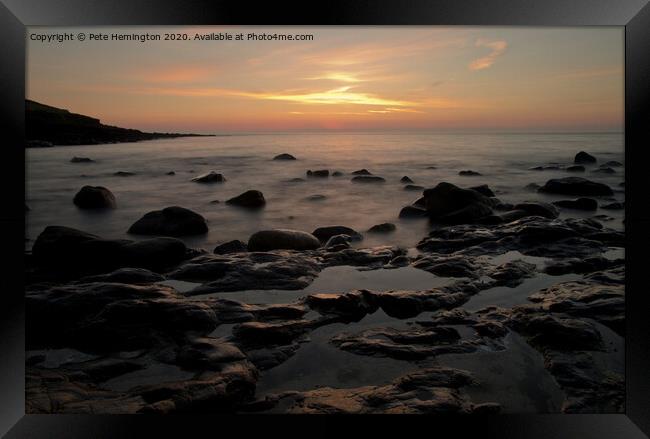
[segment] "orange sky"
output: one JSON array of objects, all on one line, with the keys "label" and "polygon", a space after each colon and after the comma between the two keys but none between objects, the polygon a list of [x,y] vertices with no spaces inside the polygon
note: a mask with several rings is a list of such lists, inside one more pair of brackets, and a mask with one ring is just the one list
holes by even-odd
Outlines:
[{"label": "orange sky", "polygon": [[[624,109],[623,28],[601,27],[569,28],[421,27],[259,27],[158,28],[154,27],[51,28],[33,27],[28,29],[27,98],[100,118],[104,123],[147,130],[213,133],[252,131],[319,129],[391,129],[553,131],[622,131]],[[67,32],[80,33],[188,33],[191,41],[79,41],[52,43],[29,40],[29,33]],[[314,34],[314,41],[194,41],[194,35],[212,32]]]}]

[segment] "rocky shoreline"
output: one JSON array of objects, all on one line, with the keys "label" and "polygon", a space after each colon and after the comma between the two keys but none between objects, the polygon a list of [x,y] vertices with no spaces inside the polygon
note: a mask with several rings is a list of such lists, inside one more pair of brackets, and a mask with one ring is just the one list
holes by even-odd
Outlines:
[{"label": "rocky shoreline", "polygon": [[[484,185],[465,188],[443,182],[422,192],[422,197],[399,214],[430,218],[432,229],[413,249],[394,246],[363,247],[364,233],[391,233],[396,225],[382,222],[363,233],[341,225],[320,227],[312,232],[282,229],[260,230],[246,242],[233,241],[217,246],[212,253],[187,247],[178,237],[205,232],[209,224],[197,213],[175,206],[147,213],[131,227],[130,233],[154,236],[141,240],[108,239],[67,227],[49,226],[40,234],[26,258],[27,366],[27,413],[186,413],[209,412],[246,413],[485,413],[512,412],[514,408],[493,400],[472,398],[470,390],[486,384],[468,371],[442,365],[436,360],[450,354],[470,356],[479,352],[506,352],[511,334],[519,336],[543,358],[544,371],[557,383],[563,395],[562,413],[624,413],[625,375],[613,365],[624,355],[607,340],[625,337],[625,260],[610,256],[610,250],[624,248],[624,233],[607,227],[594,218],[559,218],[560,209],[576,207],[539,201],[511,204]],[[368,359],[387,358],[411,365],[402,376],[372,385],[285,390],[258,395],[255,389],[266,372],[288,362],[304,346],[311,343],[314,331],[343,324],[327,341],[334,349]],[[224,293],[257,290],[303,291],[328,268],[350,266],[363,271],[417,269],[448,280],[445,285],[423,290],[385,290],[353,289],[337,292],[311,292],[285,303],[249,303],[225,297]],[[513,289],[538,276],[559,276],[575,274],[575,280],[558,282],[527,294],[526,303],[469,310],[462,306],[475,297],[497,287]],[[587,198],[598,204],[612,192],[610,187],[578,176],[550,180],[538,191]],[[116,208],[116,201],[108,189],[85,189],[75,202],[90,208]],[[265,197],[258,191],[248,191],[229,201],[244,209],[261,209]],[[355,183],[386,184],[385,180],[362,169],[349,176]],[[117,385],[136,374],[159,369],[165,371],[160,379]],[[391,320],[373,327],[354,326],[380,311]],[[579,152],[573,166],[592,165],[589,153]],[[329,170],[308,171],[307,178],[329,178]],[[495,257],[511,251],[518,257],[497,263]],[[174,287],[176,281],[188,283],[188,289]],[[543,264],[532,263],[529,258],[542,258]],[[276,160],[294,160],[282,154]],[[481,176],[472,170],[471,181]]]}]

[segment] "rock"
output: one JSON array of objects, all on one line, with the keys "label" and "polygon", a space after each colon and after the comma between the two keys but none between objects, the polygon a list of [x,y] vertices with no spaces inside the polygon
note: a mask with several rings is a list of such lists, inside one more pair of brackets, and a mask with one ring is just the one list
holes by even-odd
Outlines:
[{"label": "rock", "polygon": [[319,194],[313,194],[315,195],[311,195],[305,198],[305,200],[310,201],[321,201],[326,199],[327,198],[325,195]]},{"label": "rock", "polygon": [[113,174],[113,175],[117,176],[121,176],[126,177],[135,175],[135,173],[127,171],[118,171]]},{"label": "rock", "polygon": [[260,208],[266,205],[266,201],[261,191],[254,190],[249,190],[237,196],[227,200],[226,204],[234,205],[247,208],[254,209]]},{"label": "rock", "polygon": [[354,177],[353,177],[351,181],[357,183],[384,183],[386,180],[382,177],[371,175],[358,175]]},{"label": "rock", "polygon": [[601,209],[612,210],[621,210],[625,208],[625,207],[624,203],[618,202],[614,202],[612,203],[611,203],[604,205],[601,206]]},{"label": "rock", "polygon": [[284,153],[277,155],[272,159],[275,160],[296,160],[296,158],[292,155],[287,153]]},{"label": "rock", "polygon": [[205,370],[220,370],[225,363],[242,360],[246,358],[245,354],[238,348],[234,345],[224,340],[205,337],[196,337],[183,344],[180,349],[176,357],[176,363],[185,368]]},{"label": "rock", "polygon": [[510,211],[514,209],[514,204],[508,203],[499,203],[494,206],[494,210],[501,211]]},{"label": "rock", "polygon": [[493,191],[491,190],[487,184],[471,187],[469,189],[476,191],[488,197],[494,197],[495,195]]},{"label": "rock", "polygon": [[383,224],[378,224],[371,227],[367,232],[370,233],[387,233],[392,232],[396,230],[396,228],[395,224],[391,223],[381,223]]},{"label": "rock", "polygon": [[79,192],[74,196],[73,203],[80,208],[86,209],[105,208],[111,208],[113,209],[117,207],[115,198],[111,191],[104,187],[100,186],[83,186]]},{"label": "rock", "polygon": [[365,290],[358,290],[341,294],[313,294],[306,297],[305,302],[310,308],[322,314],[332,314],[344,317],[347,321],[357,321],[369,314],[373,313],[377,310],[378,306],[376,298],[373,294]]},{"label": "rock", "polygon": [[148,284],[163,281],[165,278],[161,275],[145,269],[139,268],[122,268],[106,274],[83,277],[78,281],[82,283],[97,282],[105,282],[131,284]]},{"label": "rock", "polygon": [[480,176],[483,175],[478,172],[471,170],[463,170],[459,172],[458,175],[463,176]]},{"label": "rock", "polygon": [[575,165],[571,166],[566,167],[566,171],[571,172],[585,172],[585,167],[581,165]]},{"label": "rock", "polygon": [[205,183],[221,183],[226,181],[225,177],[221,174],[214,171],[209,171],[209,172],[196,177],[190,180],[194,182]]},{"label": "rock", "polygon": [[279,249],[300,250],[312,250],[318,248],[321,244],[317,237],[306,232],[284,229],[274,229],[272,230],[265,230],[256,232],[249,238],[248,245],[249,251],[266,251]]},{"label": "rock", "polygon": [[427,211],[421,208],[414,206],[406,206],[402,208],[399,214],[399,218],[423,218],[427,216]]},{"label": "rock", "polygon": [[624,261],[621,259],[608,259],[601,256],[594,256],[581,259],[577,258],[572,258],[559,261],[554,260],[547,262],[545,269],[545,273],[552,275],[561,275],[571,273],[591,273],[607,269],[618,266],[623,265]]},{"label": "rock", "polygon": [[350,247],[351,237],[346,234],[342,234],[338,235],[335,235],[329,238],[323,247],[330,249],[330,248],[337,251]]},{"label": "rock", "polygon": [[245,343],[257,346],[269,344],[285,344],[290,343],[295,339],[307,332],[313,325],[310,321],[306,320],[274,322],[245,322],[238,325],[233,328],[233,335]]},{"label": "rock", "polygon": [[601,167],[620,167],[624,165],[620,162],[616,161],[609,161],[601,165]]},{"label": "rock", "polygon": [[210,204],[219,204],[222,202],[219,200],[214,200],[210,201]]},{"label": "rock", "polygon": [[616,172],[613,168],[609,167],[602,167],[601,165],[601,167],[592,171],[593,173],[597,173],[612,174]]},{"label": "rock", "polygon": [[321,178],[329,177],[329,170],[316,170],[314,171],[308,170],[306,174],[308,177],[312,177]]},{"label": "rock", "polygon": [[514,328],[531,336],[529,340],[534,344],[551,347],[555,349],[565,350],[572,349],[602,350],[602,338],[594,325],[582,320],[558,317],[550,314],[521,314],[516,317]]},{"label": "rock", "polygon": [[343,176],[343,173],[340,171],[334,171],[332,174],[333,177],[338,177]]},{"label": "rock", "polygon": [[312,235],[319,239],[321,242],[325,242],[333,236],[338,235],[347,235],[353,240],[362,240],[363,238],[362,234],[351,228],[344,226],[337,225],[335,226],[328,226],[320,227],[316,229],[312,232]]},{"label": "rock", "polygon": [[567,195],[588,196],[612,195],[614,194],[610,187],[604,184],[595,182],[579,177],[566,177],[564,178],[548,180],[545,185],[538,189],[539,192]]},{"label": "rock", "polygon": [[423,196],[419,198],[412,203],[413,206],[424,208],[426,204],[425,201],[424,197]]},{"label": "rock", "polygon": [[424,187],[416,185],[409,184],[404,186],[404,190],[411,191],[420,191],[424,189]]},{"label": "rock", "polygon": [[540,202],[525,202],[514,205],[514,210],[522,210],[526,212],[531,215],[541,216],[546,218],[553,219],[558,217],[559,213],[557,208],[551,204]]},{"label": "rock", "polygon": [[423,257],[415,261],[412,265],[415,268],[421,269],[441,277],[457,277],[478,278],[480,275],[479,266],[477,262],[466,256],[433,255]]},{"label": "rock", "polygon": [[574,163],[577,164],[589,164],[596,163],[597,159],[593,156],[583,151],[579,151],[581,152],[577,153],[574,159]]},{"label": "rock", "polygon": [[373,175],[366,169],[362,169],[358,170],[351,172],[352,175],[364,175],[368,176]]},{"label": "rock", "polygon": [[92,272],[113,270],[121,267],[158,269],[175,265],[187,257],[187,248],[182,241],[172,238],[156,238],[139,241],[123,240],[107,240],[91,234],[71,228],[59,226],[48,226],[38,237],[32,249],[32,253],[38,266],[45,267],[55,267],[60,271],[73,271],[77,276],[81,272],[88,271]]},{"label": "rock", "polygon": [[188,209],[177,206],[171,206],[161,210],[149,212],[137,221],[129,228],[128,233],[146,235],[183,236],[201,234],[207,233],[208,229],[207,223],[204,217]]},{"label": "rock", "polygon": [[72,163],[90,163],[95,161],[91,159],[86,157],[79,157],[75,156],[69,161]]},{"label": "rock", "polygon": [[598,208],[598,204],[596,200],[589,198],[580,198],[573,200],[562,200],[553,202],[553,204],[560,207],[565,208],[580,210],[595,210]]},{"label": "rock", "polygon": [[414,183],[414,181],[410,178],[407,176],[403,176],[400,180],[401,183]]},{"label": "rock", "polygon": [[172,176],[176,174],[175,171],[170,171],[165,174],[171,176]]},{"label": "rock", "polygon": [[541,186],[539,184],[535,183],[530,183],[525,186],[525,189],[532,191],[537,191],[539,190]]},{"label": "rock", "polygon": [[423,193],[425,200],[426,210],[428,214],[433,220],[444,223],[453,224],[470,223],[488,215],[492,214],[492,201],[487,197],[474,190],[462,189],[450,183],[442,182],[435,187],[430,189],[426,189]]},{"label": "rock", "polygon": [[246,244],[241,241],[237,240],[233,240],[216,246],[213,251],[214,254],[221,254],[240,253],[249,251]]},{"label": "rock", "polygon": [[424,169],[432,170],[436,170],[438,168],[435,166],[428,166]]}]

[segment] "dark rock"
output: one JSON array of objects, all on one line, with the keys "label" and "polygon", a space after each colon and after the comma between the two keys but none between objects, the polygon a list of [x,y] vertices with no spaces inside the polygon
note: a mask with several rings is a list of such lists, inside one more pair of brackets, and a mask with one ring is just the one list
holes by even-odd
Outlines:
[{"label": "dark rock", "polygon": [[274,229],[272,230],[265,230],[254,233],[249,239],[248,244],[249,251],[266,251],[279,249],[300,250],[310,250],[318,248],[321,244],[317,237],[306,232],[284,229]]},{"label": "dark rock", "polygon": [[459,172],[458,175],[463,176],[480,176],[483,175],[478,172],[471,170],[463,170]]},{"label": "dark rock", "polygon": [[350,247],[351,237],[346,234],[342,234],[338,235],[335,235],[329,238],[324,245],[325,248],[331,249],[337,251]]},{"label": "dark rock", "polygon": [[559,213],[557,208],[551,204],[540,202],[525,202],[514,205],[514,210],[522,210],[526,212],[531,215],[541,216],[546,218],[553,219],[558,217]]},{"label": "dark rock", "polygon": [[585,172],[585,167],[581,165],[571,165],[573,166],[568,166],[566,169],[566,171],[571,172]]},{"label": "dark rock", "polygon": [[369,233],[385,233],[392,232],[396,230],[396,226],[394,224],[390,223],[381,223],[383,224],[378,224],[373,226],[369,229],[368,230]]},{"label": "dark rock", "polygon": [[471,187],[468,189],[474,190],[488,197],[494,197],[495,195],[493,191],[491,190],[487,184]]},{"label": "dark rock", "polygon": [[442,182],[432,189],[427,189],[422,193],[425,199],[426,209],[428,214],[433,220],[444,223],[453,224],[470,223],[493,213],[491,207],[493,203],[489,198],[476,191],[468,189],[462,189],[450,183]]},{"label": "dark rock", "polygon": [[413,206],[424,208],[426,205],[426,203],[424,198],[423,196],[419,198],[412,203]]},{"label": "dark rock", "polygon": [[313,171],[309,170],[305,174],[309,177],[313,177],[322,178],[329,177],[329,170],[317,170]]},{"label": "dark rock", "polygon": [[226,181],[225,177],[221,174],[214,171],[210,171],[210,172],[203,174],[192,179],[193,182],[206,183],[221,183]]},{"label": "dark rock", "polygon": [[622,265],[624,261],[620,259],[613,260],[605,258],[601,256],[595,256],[581,259],[577,258],[566,259],[559,261],[552,261],[548,263],[545,268],[545,273],[552,275],[561,275],[569,273],[591,273]]},{"label": "dark rock", "polygon": [[424,189],[424,187],[416,185],[409,184],[404,186],[404,190],[411,191],[420,191]]},{"label": "dark rock", "polygon": [[539,184],[535,183],[530,183],[525,186],[525,189],[532,191],[537,191],[541,187]]},{"label": "dark rock", "polygon": [[616,172],[613,168],[609,167],[602,167],[601,165],[601,167],[592,171],[594,173],[599,173],[612,174]]},{"label": "dark rock", "polygon": [[165,174],[171,176],[172,176],[176,174],[175,171],[170,171]]},{"label": "dark rock", "polygon": [[384,183],[386,180],[382,177],[371,175],[357,175],[351,179],[352,182],[359,183]]},{"label": "dark rock", "polygon": [[601,209],[612,210],[621,210],[625,208],[625,207],[624,203],[618,202],[613,202],[615,203],[611,203],[604,205],[601,206]]},{"label": "dark rock", "polygon": [[247,208],[254,209],[260,208],[266,205],[266,201],[261,191],[254,190],[249,190],[237,196],[227,200],[226,204],[234,205]]},{"label": "dark rock", "polygon": [[348,235],[353,240],[359,240],[363,239],[362,234],[351,228],[344,226],[337,225],[335,226],[328,226],[320,227],[316,229],[312,232],[312,235],[319,239],[321,242],[325,242],[335,235],[342,235],[340,234]]},{"label": "dark rock", "polygon": [[83,283],[96,282],[106,282],[130,284],[148,284],[163,281],[165,278],[161,275],[145,269],[139,268],[122,268],[109,273],[81,278],[79,282]]},{"label": "dark rock", "polygon": [[183,236],[201,234],[207,233],[208,229],[207,223],[204,217],[188,209],[177,206],[171,206],[161,210],[149,212],[137,221],[129,228],[128,233],[146,235]]},{"label": "dark rock", "polygon": [[114,196],[111,191],[104,187],[98,186],[83,186],[79,192],[74,196],[73,203],[80,208],[86,209],[105,208],[116,208],[116,201]]},{"label": "dark rock", "polygon": [[624,165],[620,162],[616,161],[609,161],[601,165],[601,167],[620,167]]},{"label": "dark rock", "polygon": [[135,173],[127,171],[118,171],[113,174],[113,175],[118,176],[126,177],[135,175]]},{"label": "dark rock", "polygon": [[574,163],[577,164],[589,164],[596,163],[597,159],[593,156],[583,151],[579,151],[581,152],[577,153],[574,159]]},{"label": "dark rock", "polygon": [[311,195],[305,198],[305,200],[310,201],[321,201],[326,199],[327,198],[325,195],[319,194],[313,194],[315,195]]},{"label": "dark rock", "polygon": [[553,204],[560,207],[565,208],[580,210],[595,210],[598,208],[598,204],[596,200],[589,198],[580,198],[573,200],[562,200],[553,202]]},{"label": "dark rock", "polygon": [[334,171],[332,174],[333,177],[338,177],[343,176],[343,173],[340,171]]},{"label": "dark rock", "polygon": [[499,203],[494,206],[494,210],[501,211],[510,211],[514,209],[514,205],[510,203]]},{"label": "dark rock", "polygon": [[75,156],[69,161],[72,163],[88,163],[93,162],[95,161],[91,159],[86,157],[79,157]]},{"label": "dark rock", "polygon": [[407,176],[403,176],[400,180],[401,183],[408,183],[410,184],[415,182],[410,178]]},{"label": "dark rock", "polygon": [[253,345],[280,344],[286,344],[291,342],[311,329],[313,324],[307,320],[296,320],[292,321],[272,322],[245,322],[240,324],[233,328],[233,335],[245,343]]},{"label": "dark rock", "polygon": [[237,240],[233,240],[216,246],[213,251],[214,254],[225,254],[247,252],[248,250],[246,244],[241,241]]},{"label": "dark rock", "polygon": [[296,160],[296,158],[292,155],[287,153],[284,153],[277,155],[272,159],[275,160]]},{"label": "dark rock", "polygon": [[345,317],[351,321],[359,320],[368,314],[375,312],[378,307],[376,297],[368,291],[364,290],[358,290],[341,294],[313,294],[306,297],[305,302],[310,308],[317,311],[322,314],[332,314]]},{"label": "dark rock", "polygon": [[351,172],[352,175],[368,175],[366,176],[373,175],[366,169],[362,169],[358,170]]},{"label": "dark rock", "polygon": [[402,208],[399,214],[399,218],[423,218],[427,216],[427,211],[419,207],[413,206],[406,206]]},{"label": "dark rock", "polygon": [[590,196],[609,195],[613,195],[613,192],[610,187],[604,184],[595,182],[579,177],[566,177],[564,178],[548,180],[545,185],[537,190],[540,192],[567,195]]}]

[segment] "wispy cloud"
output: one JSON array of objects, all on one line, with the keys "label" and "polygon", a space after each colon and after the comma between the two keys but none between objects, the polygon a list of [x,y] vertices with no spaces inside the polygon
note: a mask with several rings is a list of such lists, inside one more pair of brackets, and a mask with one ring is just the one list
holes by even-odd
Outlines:
[{"label": "wispy cloud", "polygon": [[329,72],[321,75],[310,77],[304,79],[311,80],[328,80],[349,83],[356,83],[364,81],[364,80],[353,74],[341,72]]},{"label": "wispy cloud", "polygon": [[475,46],[478,47],[486,47],[492,50],[487,56],[485,56],[472,61],[469,65],[469,70],[482,70],[491,67],[499,56],[501,56],[506,50],[508,46],[507,42],[503,40],[490,41],[483,39],[477,39]]}]

